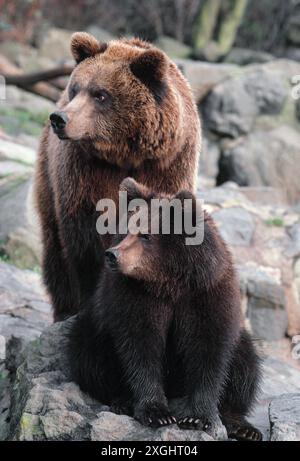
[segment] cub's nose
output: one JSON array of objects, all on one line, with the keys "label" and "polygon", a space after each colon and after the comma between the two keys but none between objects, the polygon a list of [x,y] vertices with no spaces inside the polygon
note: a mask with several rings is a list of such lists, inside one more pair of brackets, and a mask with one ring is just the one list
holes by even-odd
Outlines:
[{"label": "cub's nose", "polygon": [[105,258],[108,265],[112,268],[116,268],[118,263],[119,250],[112,248],[105,251]]},{"label": "cub's nose", "polygon": [[51,125],[54,131],[60,131],[64,129],[68,120],[68,118],[66,114],[64,112],[60,111],[54,111],[50,116]]}]

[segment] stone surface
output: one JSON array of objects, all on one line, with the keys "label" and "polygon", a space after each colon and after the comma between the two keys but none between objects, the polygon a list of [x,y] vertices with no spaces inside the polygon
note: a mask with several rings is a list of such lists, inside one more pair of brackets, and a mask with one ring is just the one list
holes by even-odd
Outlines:
[{"label": "stone surface", "polygon": [[0,262],[0,335],[5,338],[6,343],[13,337],[20,339],[23,347],[30,341],[37,338],[46,326],[52,322],[51,307],[45,294],[45,291],[41,284],[40,276],[32,271],[20,270],[12,265]]},{"label": "stone surface", "polygon": [[260,114],[270,114],[275,115],[281,112],[288,94],[288,86],[279,72],[269,70],[263,67],[259,68],[251,68],[241,74],[226,80],[215,87],[204,101],[201,107],[206,127],[213,132],[215,132],[222,136],[227,136],[235,138],[241,135],[248,133],[253,129],[255,120]]},{"label": "stone surface", "polygon": [[250,245],[252,239],[255,226],[253,218],[250,213],[246,210],[240,207],[233,207],[214,212],[212,216],[218,225],[221,234],[224,239],[231,245],[239,245],[246,246]]},{"label": "stone surface", "polygon": [[219,183],[230,180],[236,182],[242,186],[267,186],[284,189],[290,202],[295,202],[300,199],[300,184],[299,179],[300,173],[299,167],[300,152],[299,148],[300,142],[300,134],[292,128],[288,126],[282,126],[269,131],[254,131],[249,136],[226,143],[223,148],[220,161],[220,170],[218,178]]},{"label": "stone surface", "polygon": [[62,61],[68,59],[72,57],[70,49],[70,42],[73,31],[57,28],[49,28],[43,37],[42,37],[39,50],[39,54],[44,57],[49,58],[55,61]]},{"label": "stone surface", "polygon": [[[183,431],[174,426],[157,430],[144,427],[130,417],[109,412],[109,407],[101,405],[80,391],[77,385],[70,381],[70,373],[65,349],[66,345],[66,333],[74,319],[55,324],[44,332],[39,339],[30,345],[24,354],[25,360],[18,368],[15,380],[11,389],[12,396],[11,419],[9,439],[20,440],[144,440],[154,441],[189,440],[214,440],[211,436],[199,431]],[[217,438],[225,438],[225,431],[221,428],[217,434]]]},{"label": "stone surface", "polygon": [[279,340],[285,336],[288,326],[288,317],[285,309],[286,305],[285,293],[281,283],[279,269],[278,271],[248,263],[243,266],[239,266],[239,274],[241,283],[242,291],[247,297],[246,315],[249,320],[254,336],[267,341]]},{"label": "stone surface", "polygon": [[178,66],[182,71],[191,86],[195,98],[197,103],[201,101],[216,85],[237,74],[240,72],[239,67],[231,64],[218,64],[189,60],[177,59],[176,62]]},{"label": "stone surface", "polygon": [[256,63],[263,63],[268,62],[274,60],[274,56],[269,53],[265,52],[248,49],[233,47],[225,58],[225,62],[233,64],[242,65],[246,65]]},{"label": "stone surface", "polygon": [[155,44],[158,48],[162,49],[170,58],[174,59],[178,58],[179,59],[189,58],[192,52],[192,49],[188,46],[181,42],[171,37],[165,36],[161,36],[156,40]]},{"label": "stone surface", "polygon": [[[30,344],[24,354],[24,360],[18,368],[15,380],[10,389],[12,398],[11,419],[8,438],[16,440],[80,440],[109,441],[120,440],[171,441],[190,441],[224,439],[225,433],[221,426],[217,432],[212,436],[199,431],[183,431],[174,426],[158,429],[146,428],[130,417],[123,415],[117,415],[109,411],[109,407],[102,405],[81,392],[76,384],[70,381],[70,374],[65,349],[66,345],[65,336],[74,318],[67,321],[55,324],[46,330],[34,343]],[[258,404],[255,409],[251,419],[262,431],[266,440],[270,438],[270,424],[279,408],[275,406],[276,399],[285,391],[297,393],[299,399],[300,385],[300,372],[292,367],[273,359],[268,359],[264,361],[262,390]],[[280,405],[281,416],[277,420],[284,425],[291,404],[290,400]],[[180,404],[174,400],[170,405],[180,413]],[[268,406],[271,401],[270,419],[268,415]],[[291,431],[285,437],[291,437]],[[271,437],[274,433],[271,426]]]},{"label": "stone surface", "polygon": [[271,441],[300,441],[300,393],[296,394],[285,394],[271,401],[269,408],[269,415],[271,427]]}]

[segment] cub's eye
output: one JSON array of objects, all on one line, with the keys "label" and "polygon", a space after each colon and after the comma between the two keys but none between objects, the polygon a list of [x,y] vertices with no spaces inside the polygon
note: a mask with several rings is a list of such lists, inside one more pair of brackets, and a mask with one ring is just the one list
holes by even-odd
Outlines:
[{"label": "cub's eye", "polygon": [[150,234],[140,234],[141,241],[142,240],[146,242],[150,242],[152,239],[152,235]]}]

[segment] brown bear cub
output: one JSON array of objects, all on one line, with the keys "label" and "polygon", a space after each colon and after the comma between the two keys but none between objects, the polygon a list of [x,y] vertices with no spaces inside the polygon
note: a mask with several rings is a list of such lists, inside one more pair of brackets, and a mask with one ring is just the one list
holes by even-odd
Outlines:
[{"label": "brown bear cub", "polygon": [[104,250],[110,246],[110,239],[101,239],[96,230],[96,204],[100,199],[107,198],[117,201],[120,182],[128,176],[160,192],[175,194],[182,189],[193,191],[195,186],[200,139],[200,125],[197,110],[189,85],[177,67],[164,53],[148,43],[137,39],[123,39],[101,44],[88,33],[75,33],[72,38],[71,49],[77,64],[55,112],[50,115],[50,122],[44,131],[39,151],[35,181],[35,195],[42,228],[43,250],[43,272],[44,280],[52,299],[55,320],[60,320],[76,312],[80,303],[85,301],[94,291],[98,275],[103,265]]},{"label": "brown bear cub", "polygon": [[[229,437],[241,440],[261,440],[261,433],[245,419],[255,402],[260,379],[260,361],[249,335],[243,327],[241,318],[239,286],[230,254],[211,217],[204,212],[202,221],[204,228],[204,238],[202,244],[186,245],[186,232],[176,233],[172,231],[168,234],[150,232],[150,224],[139,234],[116,235],[113,246],[106,251],[106,264],[96,291],[89,304],[75,317],[70,332],[69,351],[73,377],[82,389],[101,402],[112,406],[113,410],[132,415],[143,424],[155,427],[176,423],[182,428],[212,429],[219,416],[226,427]],[[156,195],[130,178],[126,178],[120,188],[128,192],[128,199],[142,198],[148,203],[155,197],[171,200],[172,196]],[[180,218],[185,219],[185,213],[190,213],[194,223],[198,204],[191,192],[179,192],[175,197],[180,200]],[[169,410],[168,399],[184,397],[186,404],[185,417],[176,418]],[[183,206],[185,199],[190,199],[193,205],[188,212]]]}]

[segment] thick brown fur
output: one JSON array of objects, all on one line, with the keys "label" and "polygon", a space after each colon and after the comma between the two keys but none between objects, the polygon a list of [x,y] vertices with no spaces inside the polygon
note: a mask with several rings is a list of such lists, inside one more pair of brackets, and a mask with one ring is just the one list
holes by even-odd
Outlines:
[{"label": "thick brown fur", "polygon": [[[261,440],[261,433],[244,419],[251,410],[256,399],[260,380],[260,361],[250,336],[244,328],[241,316],[239,284],[230,254],[212,219],[208,214],[200,215],[204,229],[204,238],[193,245],[186,245],[187,232],[175,233],[172,226],[169,233],[152,233],[151,225],[155,215],[151,213],[147,224],[137,233],[128,232],[125,237],[117,234],[112,247],[106,251],[106,266],[100,279],[97,291],[83,311],[75,318],[70,335],[69,353],[74,379],[87,393],[116,409],[116,403],[145,425],[158,426],[176,423],[183,429],[193,429],[212,430],[220,416],[227,429],[229,436],[241,440]],[[122,189],[128,191],[128,199],[141,198],[149,205],[152,198],[163,198],[161,194],[155,194],[128,178],[121,185]],[[185,191],[175,195],[181,205],[185,199],[191,199],[193,206],[189,211],[180,206],[177,218],[189,217],[201,226],[196,214],[198,205],[193,194]],[[185,398],[185,412],[176,419],[169,409],[168,402],[170,398]]]},{"label": "thick brown fur", "polygon": [[[76,312],[95,288],[96,278],[103,263],[103,250],[109,246],[110,240],[100,238],[96,231],[96,203],[103,198],[112,198],[117,203],[119,183],[128,175],[151,188],[162,192],[175,193],[181,189],[194,190],[197,171],[198,154],[200,147],[200,123],[189,85],[175,64],[162,52],[148,43],[137,39],[124,39],[101,43],[87,33],[75,33],[72,38],[71,49],[77,64],[68,84],[58,104],[58,110],[51,118],[53,131],[49,123],[45,128],[40,145],[35,180],[35,195],[42,226],[43,244],[43,271],[45,283],[52,298],[55,319],[59,320]],[[58,116],[58,121],[64,120],[65,126],[55,125]]]}]

